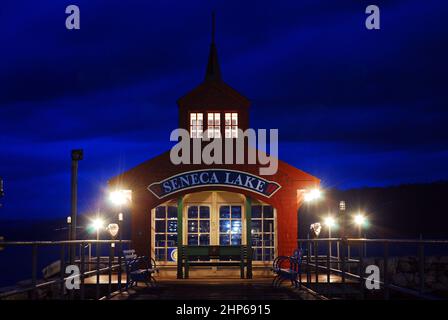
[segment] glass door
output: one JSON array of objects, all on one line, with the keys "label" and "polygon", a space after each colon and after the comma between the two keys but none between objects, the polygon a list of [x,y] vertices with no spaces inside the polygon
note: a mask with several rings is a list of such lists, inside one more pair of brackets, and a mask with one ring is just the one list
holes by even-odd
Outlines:
[{"label": "glass door", "polygon": [[219,208],[219,245],[241,245],[242,241],[242,205],[221,205]]},{"label": "glass door", "polygon": [[187,243],[189,246],[210,245],[210,234],[211,230],[210,225],[210,206],[204,205],[189,205],[187,209]]}]

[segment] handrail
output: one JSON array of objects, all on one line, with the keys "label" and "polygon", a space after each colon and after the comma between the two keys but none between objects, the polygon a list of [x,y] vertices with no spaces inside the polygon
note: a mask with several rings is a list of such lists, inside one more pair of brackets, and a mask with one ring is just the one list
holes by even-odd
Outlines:
[{"label": "handrail", "polygon": [[39,246],[50,245],[73,244],[98,244],[123,243],[131,243],[131,240],[76,240],[71,240],[69,241],[0,241],[0,246],[4,246],[13,245],[20,246],[24,245],[25,246],[29,245],[30,246],[35,245]]},{"label": "handrail", "polygon": [[[345,238],[323,238],[311,239],[297,239],[298,247],[305,247],[305,252],[303,262],[304,268],[306,273],[307,285],[310,285],[313,273],[315,276],[315,283],[326,283],[330,286],[330,275],[333,273],[341,276],[343,293],[344,297],[346,296],[346,277],[359,281],[359,292],[363,299],[365,294],[365,281],[372,281],[372,278],[365,275],[365,267],[367,267],[366,252],[366,244],[374,244],[378,253],[377,245],[383,248],[383,257],[374,257],[381,260],[381,271],[382,278],[374,281],[383,289],[385,300],[390,298],[390,291],[400,292],[420,298],[427,299],[438,299],[438,297],[433,296],[425,285],[425,246],[431,246],[440,245],[443,247],[448,244],[448,240],[428,239],[389,239]],[[417,249],[416,254],[417,271],[419,280],[417,284],[403,285],[402,287],[394,284],[390,278],[391,272],[400,272],[398,271],[390,271],[389,267],[390,259],[390,248],[394,245],[411,245]],[[335,258],[331,255],[331,248],[336,242],[338,254]],[[326,281],[319,280],[319,274],[328,276]],[[356,252],[356,260],[350,254],[350,248]],[[352,272],[353,265],[357,266],[357,274]],[[326,255],[321,252],[326,250]],[[301,278],[300,274],[300,282],[302,285]]]},{"label": "handrail", "polygon": [[433,239],[435,240],[427,239],[429,240],[417,239],[379,239],[357,238],[319,238],[315,239],[298,239],[297,242],[315,242],[342,241],[358,243],[360,242],[362,243],[366,242],[367,243],[399,243],[420,244],[448,244],[448,240],[439,240]]},{"label": "handrail", "polygon": [[[96,283],[97,293],[96,298],[100,300],[99,279],[99,275],[108,272],[109,274],[108,291],[107,298],[111,293],[111,276],[113,271],[118,269],[120,275],[126,263],[120,261],[122,246],[123,244],[127,245],[133,242],[129,240],[66,240],[64,241],[0,241],[0,247],[17,246],[29,246],[33,248],[32,255],[32,275],[31,286],[24,288],[16,288],[12,290],[0,293],[0,299],[23,293],[32,292],[32,299],[36,298],[36,290],[42,288],[52,285],[60,285],[60,297],[64,296],[66,292],[64,285],[68,279],[80,278],[80,291],[81,299],[84,298],[84,278],[97,274],[97,279]],[[57,246],[61,246],[60,267],[59,275],[54,275],[59,278],[40,283],[37,283],[37,248],[44,246]],[[76,275],[71,275],[65,276],[65,267],[70,263],[65,260],[66,255],[70,250],[66,251],[66,247],[70,247],[79,245],[83,245],[79,254],[79,260],[75,257],[71,258],[72,263],[80,266],[80,273]],[[90,258],[95,261],[86,261],[85,256],[85,245],[91,245],[96,243],[96,257]],[[110,245],[109,256],[104,257],[99,255],[99,251],[104,244],[114,244],[114,246]],[[96,263],[96,268],[92,270],[85,270],[85,265],[90,265]],[[115,244],[120,244],[118,250],[118,255],[115,254]],[[121,290],[121,277],[118,277],[118,289]],[[73,289],[67,297],[74,298]],[[118,264],[114,264],[116,257],[118,257]],[[104,266],[105,262],[109,265],[105,267],[99,267]]]}]

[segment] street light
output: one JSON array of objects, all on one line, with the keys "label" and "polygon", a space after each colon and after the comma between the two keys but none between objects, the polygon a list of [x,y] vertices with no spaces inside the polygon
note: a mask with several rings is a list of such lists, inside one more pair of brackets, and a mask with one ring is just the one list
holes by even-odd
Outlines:
[{"label": "street light", "polygon": [[331,216],[329,216],[324,219],[324,225],[328,227],[329,234],[329,238],[331,238],[331,231],[332,227],[334,227],[336,223],[335,219]]},{"label": "street light", "polygon": [[118,276],[119,290],[122,291],[121,284],[121,274],[122,270],[121,265],[121,259],[123,247],[122,244],[122,233],[123,225],[122,227],[123,219],[122,206],[129,204],[132,200],[132,190],[114,190],[109,195],[109,199],[114,205],[118,207],[118,224],[119,246],[118,262],[119,266],[118,271]]},{"label": "street light", "polygon": [[66,220],[68,227],[67,225],[68,233],[68,240],[70,240],[71,234],[71,225],[72,221],[71,216],[67,216]]},{"label": "street light", "polygon": [[99,234],[100,230],[104,228],[104,222],[101,218],[97,218],[93,220],[91,226],[95,231],[96,229],[97,236],[97,240],[99,240]]},{"label": "street light", "polygon": [[356,214],[353,219],[355,220],[354,221],[355,225],[357,225],[358,229],[358,237],[361,238],[362,227],[366,225],[367,223],[367,218],[364,214],[360,213]]},{"label": "street light", "polygon": [[[336,220],[331,216],[327,216],[324,220],[324,225],[328,227],[328,237],[331,238],[331,230],[336,224]],[[331,240],[329,240],[329,250],[330,260],[332,256],[332,249]]]}]

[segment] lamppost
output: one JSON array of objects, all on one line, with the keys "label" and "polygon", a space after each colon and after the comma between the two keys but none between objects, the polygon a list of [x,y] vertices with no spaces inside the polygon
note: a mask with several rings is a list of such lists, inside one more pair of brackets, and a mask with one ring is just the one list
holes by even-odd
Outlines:
[{"label": "lamppost", "polygon": [[[328,229],[328,237],[330,238],[332,237],[331,232],[332,227],[334,227],[336,223],[335,219],[331,216],[329,216],[324,219],[324,224]],[[332,251],[331,240],[329,240],[330,242],[329,249],[329,253],[331,259],[332,256]]]},{"label": "lamppost", "polygon": [[[112,276],[112,266],[114,258],[115,242],[112,242],[110,246],[109,259],[109,289],[109,293],[111,292]],[[119,225],[115,223],[111,223],[106,228],[110,235],[112,240],[116,240],[115,239],[119,231]]]},{"label": "lamppost", "polygon": [[104,227],[104,221],[100,218],[98,217],[92,221],[92,227],[96,232],[96,240],[98,241],[100,238],[100,232]]},{"label": "lamppost", "polygon": [[132,201],[132,190],[117,190],[110,193],[109,198],[112,203],[118,208],[118,228],[119,240],[118,259],[118,263],[119,267],[118,272],[118,283],[119,289],[121,292],[121,274],[122,270],[121,261],[123,247],[122,246],[122,242],[123,218],[122,206],[128,204]]},{"label": "lamppost", "polygon": [[[77,236],[76,232],[77,228],[77,202],[78,180],[78,162],[83,159],[83,149],[76,149],[71,151],[71,157],[72,161],[71,168],[71,224],[70,240],[76,240]],[[75,259],[76,249],[75,245],[69,244],[70,249],[69,252],[69,256],[70,264],[73,264]]]},{"label": "lamppost", "polygon": [[[342,249],[341,251],[339,241],[337,242],[338,260],[338,269],[340,269],[339,261],[342,260],[342,270],[346,271],[345,270],[345,251],[346,229],[346,217],[345,213],[346,209],[346,205],[345,201],[340,201],[339,206],[339,212],[341,219],[341,229],[340,236],[342,239]],[[342,273],[342,282],[346,283],[345,282],[345,273]],[[340,252],[342,252],[342,259],[340,259]],[[349,251],[349,248],[346,249]]]},{"label": "lamppost", "polygon": [[[362,228],[367,226],[368,225],[368,221],[367,217],[363,214],[361,213],[359,213],[354,216],[354,222],[358,229],[358,238],[362,238]],[[360,246],[360,250],[363,251],[361,254],[366,255],[366,242],[363,243],[365,244]],[[366,238],[365,234],[364,237],[365,238]]]},{"label": "lamppost", "polygon": [[358,238],[361,238],[362,236],[362,230],[363,226],[365,226],[367,222],[367,219],[365,215],[361,213],[359,213],[355,215],[353,219],[354,219],[354,222],[358,229]]},{"label": "lamppost", "polygon": [[[302,193],[302,197],[303,201],[307,204],[310,204],[318,201],[322,197],[322,193],[320,189],[316,188],[308,190],[303,189],[301,190],[297,190]],[[297,220],[298,221],[300,221],[301,220],[299,216]],[[310,238],[310,235],[308,231],[308,238]]]},{"label": "lamppost", "polygon": [[67,216],[66,220],[67,224],[68,233],[67,237],[68,235],[68,240],[70,240],[71,228],[71,222],[72,224],[71,216]]}]

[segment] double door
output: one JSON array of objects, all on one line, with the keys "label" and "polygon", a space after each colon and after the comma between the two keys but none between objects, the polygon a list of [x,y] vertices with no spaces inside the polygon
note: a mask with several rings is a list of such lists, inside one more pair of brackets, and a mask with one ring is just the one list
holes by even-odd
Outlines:
[{"label": "double door", "polygon": [[184,234],[184,243],[190,246],[211,245],[238,245],[245,244],[245,223],[243,205],[236,203],[193,203],[185,205],[184,220],[185,231]]}]

